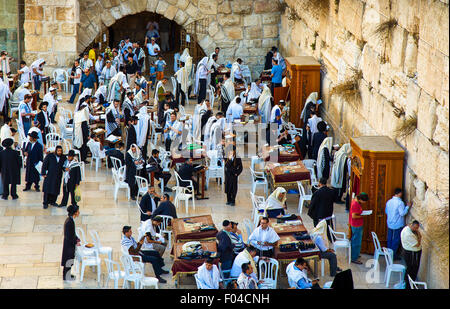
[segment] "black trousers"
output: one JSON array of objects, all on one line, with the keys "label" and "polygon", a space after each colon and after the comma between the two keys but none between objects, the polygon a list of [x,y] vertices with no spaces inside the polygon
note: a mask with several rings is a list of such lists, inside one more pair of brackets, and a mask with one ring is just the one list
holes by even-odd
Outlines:
[{"label": "black trousers", "polygon": [[145,263],[151,263],[155,273],[156,277],[159,277],[162,273],[162,268],[165,264],[164,265],[164,260],[157,251],[153,250],[142,250],[141,253],[142,261]]},{"label": "black trousers", "polygon": [[256,255],[260,257],[273,257],[274,251],[273,249],[265,250],[261,250],[257,249],[257,251]]},{"label": "black trousers", "polygon": [[75,195],[74,190],[70,191],[69,191],[65,185],[63,185],[63,195],[61,203],[62,206],[67,206],[69,195],[70,193],[71,201],[71,205],[76,205],[75,199]]},{"label": "black trousers", "polygon": [[88,148],[86,144],[87,143],[83,143],[81,147],[79,149],[80,151],[81,161],[86,161],[88,152]]},{"label": "black trousers", "polygon": [[235,203],[235,199],[237,194],[238,193],[231,190],[228,190],[227,195],[227,203]]},{"label": "black trousers", "polygon": [[[331,227],[334,231],[334,227],[333,224],[332,219],[328,219],[327,221],[326,219],[327,225],[327,237],[329,241],[335,241],[334,240],[334,239],[332,240],[332,237],[329,230],[328,226],[332,226]],[[315,228],[317,225],[322,219],[314,219],[313,222]]]},{"label": "black trousers", "polygon": [[171,178],[171,174],[166,172],[161,172],[163,173],[155,173],[154,177],[158,179],[162,178],[164,181],[164,186],[167,186],[167,184],[170,178]]},{"label": "black trousers", "polygon": [[53,194],[47,193],[44,192],[43,203],[45,205],[56,203],[57,197],[58,196]]},{"label": "black trousers", "polygon": [[176,101],[179,106],[180,102],[180,96],[181,98],[181,105],[184,106],[185,106],[186,96],[184,92],[183,92],[181,88],[181,84],[179,83],[177,83],[177,88]]},{"label": "black trousers", "polygon": [[410,288],[408,277],[408,274],[411,278],[411,279],[415,281],[417,277],[418,270],[419,270],[422,251],[422,250],[416,252],[416,251],[403,250],[404,253],[403,253],[406,265],[406,271],[404,280],[406,284],[406,288]]},{"label": "black trousers", "polygon": [[39,180],[35,182],[27,182],[25,186],[26,189],[30,189],[33,183],[35,188],[39,188]]},{"label": "black trousers", "polygon": [[17,192],[16,184],[3,183],[3,195],[2,193],[3,198],[7,198],[10,192],[9,186],[11,186],[11,195],[13,198],[17,198],[18,197]]},{"label": "black trousers", "polygon": [[206,89],[207,84],[207,80],[205,79],[199,79],[199,86],[198,103],[204,102],[203,101],[206,97],[206,93],[207,87]]},{"label": "black trousers", "polygon": [[165,149],[166,151],[170,151],[170,149],[172,141],[170,138],[166,138],[168,139],[165,139]]}]

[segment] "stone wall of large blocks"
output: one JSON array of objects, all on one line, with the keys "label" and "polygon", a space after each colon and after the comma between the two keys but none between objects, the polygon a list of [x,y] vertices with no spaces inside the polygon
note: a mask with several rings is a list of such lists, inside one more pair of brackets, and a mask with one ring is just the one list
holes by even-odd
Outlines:
[{"label": "stone wall of large blocks", "polygon": [[67,67],[71,61],[91,43],[105,28],[110,26],[123,17],[144,11],[155,12],[175,21],[182,26],[186,26],[195,20],[208,19],[207,33],[199,36],[199,44],[204,50],[206,54],[213,52],[216,46],[222,47],[222,62],[233,61],[240,56],[256,72],[261,70],[264,64],[264,57],[268,49],[272,46],[278,46],[279,41],[280,9],[278,1],[252,0],[88,0],[66,0],[63,7],[61,1],[39,0],[26,0],[25,45],[27,59],[32,60],[43,55],[47,60],[49,69],[56,67]]},{"label": "stone wall of large blocks", "polygon": [[[424,248],[419,278],[427,281],[430,287],[449,288],[449,206],[449,43],[449,9],[448,0],[286,0],[287,6],[282,16],[280,35],[280,44],[284,55],[312,55],[322,63],[324,70],[321,95],[324,101],[325,119],[331,123],[338,143],[348,141],[349,137],[365,135],[388,135],[406,150],[405,185],[407,196],[414,204],[408,220],[415,218],[424,224]],[[351,80],[354,76],[359,77],[357,93],[349,96],[338,93],[331,96],[330,89]],[[411,117],[417,117],[417,127],[409,126],[414,131],[405,138],[396,137],[396,129]],[[381,24],[385,25],[384,31],[375,30]]]}]

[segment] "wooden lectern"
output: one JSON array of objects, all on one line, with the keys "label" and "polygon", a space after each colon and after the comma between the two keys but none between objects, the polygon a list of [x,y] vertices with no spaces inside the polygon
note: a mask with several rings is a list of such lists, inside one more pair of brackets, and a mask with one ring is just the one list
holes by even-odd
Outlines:
[{"label": "wooden lectern", "polygon": [[314,57],[306,56],[300,56],[296,57],[288,57],[285,59],[287,68],[286,77],[286,83],[287,87],[290,87],[290,121],[297,127],[303,127],[303,122],[300,116],[307,98],[313,92],[318,92],[320,96],[320,64]]},{"label": "wooden lectern", "polygon": [[371,231],[375,232],[380,240],[381,247],[386,247],[387,243],[387,226],[385,210],[386,202],[393,196],[395,188],[403,188],[404,150],[387,136],[363,136],[349,139],[352,149],[351,174],[351,196],[356,195],[362,192],[366,192],[369,196],[369,201],[364,210],[373,210],[372,214],[364,217],[364,226],[361,253],[374,254],[374,246]]}]

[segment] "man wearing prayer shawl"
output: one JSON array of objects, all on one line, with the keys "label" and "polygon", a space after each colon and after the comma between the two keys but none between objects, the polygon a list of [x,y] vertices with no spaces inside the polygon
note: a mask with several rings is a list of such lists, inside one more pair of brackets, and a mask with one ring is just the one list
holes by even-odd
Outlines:
[{"label": "man wearing prayer shawl", "polygon": [[[314,227],[322,220],[326,220],[327,224],[332,228],[334,228],[332,219],[334,207],[334,202],[336,198],[336,194],[334,190],[330,188],[326,185],[327,182],[325,178],[319,178],[319,189],[314,192],[311,199],[310,206],[308,210],[308,214],[313,220]],[[327,228],[327,233],[329,241],[332,241],[332,236]]]},{"label": "man wearing prayer shawl", "polygon": [[270,88],[265,85],[264,84],[263,89],[263,90],[258,100],[258,110],[261,118],[260,122],[263,123],[268,123],[270,119],[271,105],[271,100],[272,96],[271,93]]},{"label": "man wearing prayer shawl", "polygon": [[[11,94],[9,87],[9,81],[6,83],[5,84],[1,78],[0,79],[0,113],[2,113],[5,115],[7,114],[5,113],[7,105],[5,104],[8,98],[10,98]],[[25,87],[25,83],[18,88],[19,89],[22,87],[23,90]],[[17,101],[22,101],[20,100],[14,100]],[[17,89],[15,93],[14,91],[14,95],[17,91]],[[4,112],[4,107],[5,109],[5,111]]]},{"label": "man wearing prayer shawl", "polygon": [[24,100],[20,102],[18,107],[19,111],[18,113],[19,117],[19,122],[21,126],[19,129],[23,130],[23,135],[26,136],[28,135],[28,132],[31,126],[32,117],[34,117],[35,113],[32,109],[31,106],[32,96],[30,95],[24,95]]},{"label": "man wearing prayer shawl", "polygon": [[224,118],[219,118],[211,127],[211,131],[210,135],[209,148],[208,150],[218,150],[222,145],[223,134],[225,126],[226,119]]},{"label": "man wearing prayer shawl", "polygon": [[229,123],[233,123],[235,119],[236,120],[240,120],[243,113],[243,107],[240,105],[241,99],[239,96],[235,97],[228,107],[226,114],[227,122]]},{"label": "man wearing prayer shawl", "polygon": [[147,152],[148,140],[150,124],[150,116],[148,115],[146,101],[145,101],[139,110],[137,116],[139,120],[138,121],[137,128],[138,126],[137,133],[137,144],[142,150],[142,155],[145,161],[147,158]]},{"label": "man wearing prayer shawl", "polygon": [[194,92],[198,97],[196,102],[200,103],[205,99],[206,95],[207,86],[210,82],[209,83],[210,77],[210,70],[208,70],[208,57],[205,57],[198,63],[197,68]]},{"label": "man wearing prayer shawl", "polygon": [[319,149],[324,139],[327,138],[327,127],[326,123],[323,121],[317,124],[317,128],[319,132],[318,132],[311,136],[311,144],[308,148],[308,157],[311,159],[317,160]]},{"label": "man wearing prayer shawl", "polygon": [[71,199],[71,205],[77,205],[75,199],[75,191],[76,187],[80,184],[81,180],[81,172],[80,165],[76,158],[75,153],[72,149],[68,153],[65,161],[63,167],[64,174],[63,175],[63,196],[59,207],[63,207],[67,206],[69,195]]},{"label": "man wearing prayer shawl", "polygon": [[[29,89],[31,86],[31,84],[30,83],[26,83],[21,85],[20,85],[14,92],[11,98],[12,101],[19,102],[23,100],[25,95],[28,94],[32,95]],[[2,110],[2,106],[1,101],[2,95],[1,88],[2,82],[0,79],[0,110]],[[9,88],[8,86],[8,90],[9,92]]]},{"label": "man wearing prayer shawl", "polygon": [[272,257],[274,252],[274,248],[279,240],[280,238],[273,228],[269,226],[269,218],[265,217],[260,218],[258,227],[251,234],[248,239],[248,244],[252,245],[258,249],[258,256]]},{"label": "man wearing prayer shawl", "polygon": [[286,191],[285,189],[281,187],[277,187],[268,198],[266,201],[265,210],[265,215],[269,218],[275,218],[279,216],[280,215],[284,215],[287,210],[286,200],[287,198]]},{"label": "man wearing prayer shawl", "polygon": [[126,81],[126,77],[124,73],[122,72],[118,72],[117,74],[112,77],[108,86],[107,96],[106,100],[109,102],[113,101],[114,99],[119,100],[121,100],[121,95],[124,88],[124,82]]},{"label": "man wearing prayer shawl", "polygon": [[317,176],[319,180],[321,178],[328,179],[330,174],[330,170],[331,154],[333,145],[333,141],[332,137],[328,137],[323,140],[323,141],[319,148],[317,159]]},{"label": "man wearing prayer shawl", "polygon": [[55,116],[56,115],[58,102],[55,97],[56,92],[56,88],[50,87],[48,93],[44,95],[43,101],[48,102],[48,104],[47,111],[50,117],[52,123],[54,122]]},{"label": "man wearing prayer shawl", "polygon": [[230,73],[227,72],[224,77],[224,81],[221,87],[221,111],[225,114],[227,110],[229,105],[235,96],[235,90],[234,83],[230,77]]},{"label": "man wearing prayer shawl", "polygon": [[95,102],[106,107],[111,102],[106,102],[107,92],[107,86],[105,85],[99,86],[94,95],[95,101]]},{"label": "man wearing prayer shawl", "polygon": [[217,266],[213,264],[214,262],[213,258],[209,258],[198,268],[197,277],[197,282],[200,286],[200,289],[217,289],[222,288],[223,290],[223,285],[220,273]]},{"label": "man wearing prayer shawl", "polygon": [[248,246],[247,248],[242,251],[235,257],[231,271],[230,276],[232,278],[238,278],[242,271],[242,264],[246,263],[250,263],[255,271],[251,274],[253,275],[254,273],[254,279],[257,280],[258,276],[258,269],[257,264],[260,258],[261,257],[257,256],[257,250],[256,248],[252,246]]},{"label": "man wearing prayer shawl", "polygon": [[136,82],[135,83],[135,88],[133,89],[134,99],[135,105],[138,106],[144,101],[144,97],[146,92],[145,91],[141,86],[142,85]]},{"label": "man wearing prayer shawl", "polygon": [[301,289],[320,289],[320,287],[317,280],[312,280],[308,279],[307,273],[308,267],[307,262],[302,258],[297,258],[297,260],[290,263],[286,268],[286,272],[288,279],[289,286],[292,288]]},{"label": "man wearing prayer shawl", "polygon": [[193,128],[193,136],[194,142],[199,141],[201,141],[201,120],[203,115],[207,110],[207,106],[205,101],[201,102],[203,103],[198,103],[195,108],[192,122]]},{"label": "man wearing prayer shawl", "polygon": [[127,152],[126,151],[125,160],[126,170],[125,181],[130,188],[130,195],[132,200],[136,200],[136,198],[138,191],[138,187],[136,181],[135,176],[141,176],[145,178],[145,170],[144,166],[145,162],[142,156],[141,151],[136,144],[132,144]]},{"label": "man wearing prayer shawl", "polygon": [[237,280],[237,284],[240,290],[241,289],[258,289],[258,282],[254,273],[254,269],[251,264],[252,263],[246,263],[242,264],[241,269],[242,271]]},{"label": "man wearing prayer shawl", "polygon": [[134,100],[134,96],[132,92],[130,90],[126,95],[126,97],[123,103],[122,110],[123,115],[124,115],[125,124],[127,124],[130,122],[131,118],[131,117],[135,115],[135,110],[134,105],[135,107]]},{"label": "man wearing prayer shawl", "polygon": [[120,120],[122,116],[120,113],[119,109],[120,103],[118,100],[114,100],[112,104],[110,104],[106,110],[105,114],[106,118],[106,128],[107,132],[106,136],[108,137],[110,135],[119,136],[123,135],[120,126]]},{"label": "man wearing prayer shawl", "polygon": [[348,168],[351,160],[352,149],[349,143],[346,143],[335,153],[332,167],[331,180],[331,186],[337,190],[337,203],[342,203],[341,199],[343,195],[347,188],[348,179],[350,176],[350,169]]},{"label": "man wearing prayer shawl", "polygon": [[89,108],[87,104],[81,104],[79,110],[74,113],[74,136],[73,145],[75,148],[80,150],[81,161],[85,162],[86,161],[88,149],[87,144],[89,136],[89,121],[90,117]]},{"label": "man wearing prayer shawl", "polygon": [[103,67],[99,79],[100,84],[106,86],[106,88],[108,88],[111,80],[117,73],[116,68],[113,66],[111,61],[107,59],[105,67]]},{"label": "man wearing prayer shawl", "polygon": [[308,97],[306,101],[303,109],[301,113],[300,117],[303,121],[304,125],[307,123],[310,115],[310,112],[313,108],[315,111],[317,104],[318,93],[316,92],[312,92]]},{"label": "man wearing prayer shawl", "polygon": [[43,208],[47,209],[49,204],[53,206],[59,206],[56,202],[58,196],[60,192],[62,175],[63,175],[63,166],[66,160],[66,156],[63,155],[63,151],[62,146],[58,145],[53,153],[48,153],[44,159],[41,171],[41,174],[44,178],[42,190],[44,194],[43,195]]},{"label": "man wearing prayer shawl", "polygon": [[204,139],[204,144],[208,147],[210,143],[210,141],[212,125],[222,116],[218,115],[218,113],[220,113],[222,112],[219,112],[214,115],[210,117],[209,117],[205,125],[203,131]]},{"label": "man wearing prayer shawl", "polygon": [[323,238],[326,230],[328,230],[328,226],[326,220],[321,220],[311,232],[310,234],[311,238],[316,245],[320,251],[320,259],[326,259],[329,261],[330,271],[330,276],[333,277],[337,274],[335,273],[342,271],[337,265],[337,258],[334,250],[327,247],[325,245]]}]

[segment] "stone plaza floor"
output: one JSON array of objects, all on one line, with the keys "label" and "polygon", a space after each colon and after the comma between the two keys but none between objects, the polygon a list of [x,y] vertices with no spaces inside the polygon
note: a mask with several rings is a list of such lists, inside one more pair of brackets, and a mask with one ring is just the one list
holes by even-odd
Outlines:
[{"label": "stone plaza floor", "polygon": [[[78,277],[74,282],[64,283],[60,264],[63,239],[63,224],[67,215],[66,208],[56,208],[51,206],[47,209],[42,209],[42,192],[29,191],[24,193],[24,173],[22,170],[22,185],[18,186],[19,200],[0,201],[0,289],[22,289],[85,288],[90,289],[104,287],[107,266],[102,261],[102,276],[101,287],[96,281],[96,272],[87,267],[83,282],[79,282]],[[86,179],[81,183],[82,198],[80,202],[80,217],[75,220],[75,225],[84,228],[89,243],[89,231],[94,229],[98,232],[103,246],[113,247],[113,260],[119,261],[120,253],[121,230],[124,225],[132,226],[135,238],[140,221],[140,213],[135,201],[128,201],[124,190],[119,191],[118,200],[114,202],[111,170],[107,170],[104,165],[95,173],[95,167],[86,166]],[[215,224],[220,229],[223,220],[228,219],[238,222],[245,241],[247,237],[243,222],[243,218],[251,218],[252,207],[250,197],[251,183],[249,167],[250,159],[243,159],[244,170],[239,179],[239,189],[235,207],[225,205],[226,196],[216,182],[212,179],[206,195],[209,199],[196,201],[196,209],[189,208],[189,212],[185,213],[184,202],[177,210],[178,217],[211,214]],[[373,283],[366,279],[369,268],[362,265],[348,264],[344,249],[337,252],[338,266],[343,269],[352,268],[355,288],[384,288],[383,282],[385,265],[384,258],[380,257],[380,283]],[[348,215],[344,205],[335,204],[335,213],[337,221],[337,231],[347,232]],[[289,213],[297,212],[298,194],[289,194],[287,201]],[[179,288],[196,288],[193,276],[183,277],[179,284]],[[160,284],[159,288],[176,288],[171,273],[162,277],[168,280],[167,284]],[[309,230],[313,227],[312,220],[308,217],[304,208],[302,216],[305,226]],[[172,260],[167,249],[164,255],[165,268],[171,270]],[[320,278],[320,285],[333,279],[328,276],[328,262],[326,262],[325,276]],[[282,276],[279,280],[278,288],[288,288],[287,278]],[[73,105],[65,103],[68,94],[63,94],[63,107],[73,109]],[[195,104],[192,100],[186,108],[186,113],[192,113]],[[154,276],[151,265],[146,265],[146,276]],[[393,274],[390,287],[398,282],[398,274]],[[373,256],[362,254],[362,261],[365,262]],[[169,187],[175,185],[173,176],[169,183]],[[264,194],[257,190],[256,194]],[[112,288],[112,280],[108,288]],[[58,203],[62,198],[60,194]]]}]

